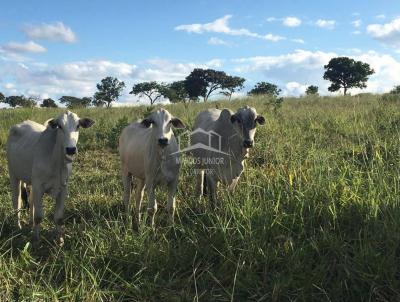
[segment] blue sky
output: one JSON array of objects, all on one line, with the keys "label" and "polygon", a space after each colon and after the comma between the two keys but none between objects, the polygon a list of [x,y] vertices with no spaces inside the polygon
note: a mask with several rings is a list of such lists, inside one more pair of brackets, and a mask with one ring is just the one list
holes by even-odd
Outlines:
[{"label": "blue sky", "polygon": [[323,66],[334,56],[344,55],[368,62],[376,71],[365,91],[383,92],[400,83],[400,2],[396,1],[327,1],[247,1],[241,0],[215,1],[26,1],[3,1],[0,14],[0,91],[7,95],[18,94],[58,98],[62,95],[91,96],[95,90],[95,85],[105,76],[112,75],[124,80],[127,85],[120,103],[136,102],[136,98],[127,93],[135,82],[153,80],[165,82],[182,79],[195,67],[211,68],[223,70],[230,74],[247,78],[245,91],[261,80],[277,83],[285,95],[301,95],[307,85],[314,84],[319,86],[322,93],[327,94],[328,82],[322,80]]}]

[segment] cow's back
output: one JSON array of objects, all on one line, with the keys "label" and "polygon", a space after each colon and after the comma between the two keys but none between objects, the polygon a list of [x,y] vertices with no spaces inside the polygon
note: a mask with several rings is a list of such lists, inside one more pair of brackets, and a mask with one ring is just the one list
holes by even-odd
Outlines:
[{"label": "cow's back", "polygon": [[200,128],[207,131],[212,130],[213,130],[215,122],[217,121],[221,113],[221,110],[217,109],[209,109],[200,113],[199,113],[195,120],[193,128],[194,131],[198,128]]},{"label": "cow's back", "polygon": [[29,184],[31,183],[31,177],[34,152],[35,147],[39,140],[42,133],[46,128],[42,125],[28,120],[14,126],[10,129],[7,145],[7,156],[9,169],[9,173],[21,180]]}]

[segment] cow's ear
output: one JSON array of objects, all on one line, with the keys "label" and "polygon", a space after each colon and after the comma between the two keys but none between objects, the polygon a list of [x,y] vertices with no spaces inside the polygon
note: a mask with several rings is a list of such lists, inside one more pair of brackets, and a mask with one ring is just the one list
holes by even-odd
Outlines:
[{"label": "cow's ear", "polygon": [[255,120],[255,122],[261,125],[264,125],[265,123],[265,118],[263,116],[259,115],[258,115]]},{"label": "cow's ear", "polygon": [[92,126],[95,122],[94,120],[87,118],[81,118],[79,121],[79,125],[84,128],[88,128]]},{"label": "cow's ear", "polygon": [[58,126],[58,121],[56,119],[52,119],[48,121],[47,124],[51,126],[50,127],[54,129],[58,127],[59,125]]},{"label": "cow's ear", "polygon": [[182,121],[178,118],[175,117],[171,119],[171,121],[172,125],[176,128],[181,128],[181,129],[186,127]]},{"label": "cow's ear", "polygon": [[233,114],[230,119],[231,121],[231,123],[238,122],[240,122],[240,120],[236,114]]},{"label": "cow's ear", "polygon": [[146,118],[141,121],[141,125],[142,125],[147,128],[151,127],[150,126],[153,122],[153,121],[147,118]]},{"label": "cow's ear", "polygon": [[225,108],[225,109],[222,110],[218,119],[221,121],[226,122],[230,120],[232,114],[230,110]]}]

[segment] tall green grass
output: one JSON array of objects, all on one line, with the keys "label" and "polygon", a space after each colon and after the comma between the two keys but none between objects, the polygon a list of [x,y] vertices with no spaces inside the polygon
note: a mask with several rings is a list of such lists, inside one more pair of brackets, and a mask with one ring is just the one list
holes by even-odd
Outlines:
[{"label": "tall green grass", "polygon": [[400,175],[399,171],[400,149],[400,105],[397,101],[383,102],[376,96],[286,99],[281,108],[275,111],[266,99],[245,99],[228,103],[223,101],[185,106],[181,104],[166,106],[168,110],[191,126],[197,113],[209,107],[236,108],[246,104],[253,106],[266,117],[266,125],[257,128],[256,143],[236,191],[232,195],[223,188],[219,189],[220,208],[214,211],[209,208],[206,201],[198,202],[193,193],[194,182],[190,165],[183,165],[178,194],[178,216],[174,227],[168,224],[164,192],[158,195],[159,209],[156,218],[157,229],[153,231],[144,224],[138,234],[124,226],[119,161],[116,148],[119,132],[126,123],[140,118],[149,110],[145,107],[76,110],[79,115],[94,118],[97,123],[90,129],[82,130],[79,145],[80,152],[75,160],[66,209],[66,244],[61,249],[51,241],[52,219],[54,202],[46,197],[42,238],[44,242],[41,248],[33,251],[29,244],[30,232],[27,213],[23,215],[25,227],[21,232],[16,229],[11,203],[5,152],[7,133],[11,125],[29,119],[41,122],[57,115],[61,109],[32,109],[0,110],[0,300],[39,301],[280,301],[284,300],[316,301],[394,301],[400,299],[400,209],[399,205]]}]

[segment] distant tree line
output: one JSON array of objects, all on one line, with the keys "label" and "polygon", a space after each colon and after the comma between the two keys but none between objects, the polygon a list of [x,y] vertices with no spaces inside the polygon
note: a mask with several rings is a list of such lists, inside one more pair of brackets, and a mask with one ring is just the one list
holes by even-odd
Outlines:
[{"label": "distant tree line", "polygon": [[[231,76],[222,71],[210,69],[195,68],[184,80],[175,81],[170,83],[160,83],[155,81],[141,82],[134,84],[129,93],[138,96],[139,99],[145,98],[149,101],[151,105],[162,99],[167,99],[172,103],[176,103],[180,102],[185,103],[202,101],[207,102],[213,94],[221,94],[227,97],[230,101],[233,94],[243,89],[244,85],[245,79],[237,76]],[[345,96],[349,88],[366,88],[366,83],[370,75],[374,74],[374,70],[370,68],[369,64],[346,57],[332,58],[329,63],[324,66],[325,70],[323,77],[325,80],[329,80],[331,84],[328,90],[334,92],[342,89]],[[63,96],[59,98],[59,102],[69,108],[94,106],[101,107],[111,107],[112,103],[117,101],[125,87],[125,83],[113,77],[105,77],[101,82],[96,85],[97,90],[92,97],[87,97]],[[277,85],[267,82],[258,82],[247,94],[251,96],[268,96],[277,99],[281,91]],[[33,97],[17,96],[5,96],[0,92],[0,102],[5,103],[12,107],[35,107],[38,103],[38,99]],[[53,108],[57,107],[56,102],[50,98],[42,100],[41,107]],[[314,85],[309,85],[305,91],[306,95],[318,95],[318,87]],[[400,86],[397,86],[396,91],[400,94]]]}]

